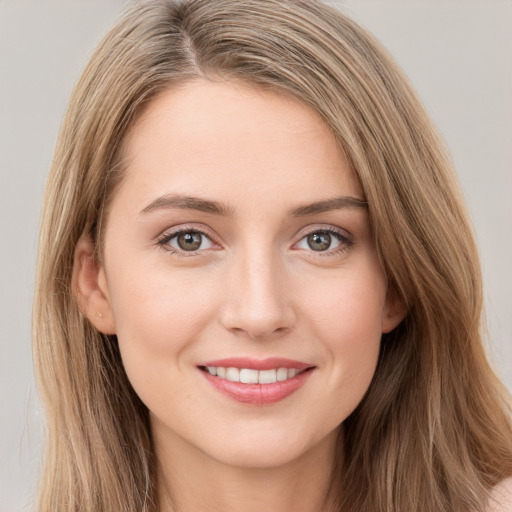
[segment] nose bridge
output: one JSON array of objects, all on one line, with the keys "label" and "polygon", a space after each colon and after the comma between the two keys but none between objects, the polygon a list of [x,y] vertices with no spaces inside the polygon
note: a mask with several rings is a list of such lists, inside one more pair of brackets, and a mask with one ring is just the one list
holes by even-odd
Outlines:
[{"label": "nose bridge", "polygon": [[226,290],[227,295],[223,321],[226,328],[237,331],[243,331],[252,338],[265,338],[279,332],[284,332],[292,326],[295,318],[286,283],[287,278],[283,262],[278,253],[273,247],[271,243],[261,243],[261,241],[252,240],[248,242],[236,252],[228,281],[229,285]]}]

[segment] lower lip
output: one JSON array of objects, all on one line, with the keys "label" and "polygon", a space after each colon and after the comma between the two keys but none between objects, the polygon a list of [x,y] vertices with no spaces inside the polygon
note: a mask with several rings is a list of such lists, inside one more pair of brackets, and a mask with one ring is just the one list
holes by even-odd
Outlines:
[{"label": "lower lip", "polygon": [[207,372],[200,370],[209,383],[217,390],[230,398],[242,403],[257,405],[266,405],[276,403],[289,396],[303,386],[306,381],[314,370],[312,368],[302,372],[294,377],[285,381],[279,381],[269,384],[247,384],[231,381],[211,375]]}]

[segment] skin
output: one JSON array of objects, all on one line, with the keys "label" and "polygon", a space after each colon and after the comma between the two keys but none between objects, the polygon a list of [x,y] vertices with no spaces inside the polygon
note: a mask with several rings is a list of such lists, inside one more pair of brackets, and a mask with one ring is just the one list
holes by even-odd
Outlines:
[{"label": "skin", "polygon": [[[168,510],[168,488],[173,488],[173,498],[182,511],[208,509],[256,511],[320,511],[329,509],[328,485],[340,425],[361,401],[374,375],[382,333],[394,329],[405,315],[402,307],[388,298],[386,279],[378,259],[365,207],[350,205],[305,215],[289,214],[302,206],[342,196],[364,200],[363,192],[343,153],[316,113],[297,100],[239,83],[213,83],[200,80],[159,94],[135,122],[125,141],[126,175],[110,205],[101,264],[94,259],[91,240],[84,234],[75,253],[75,288],[82,308],[99,331],[117,335],[126,372],[134,388],[149,409],[159,468],[161,510]],[[197,367],[203,361],[239,356],[255,358],[285,357],[315,366],[304,386],[278,403],[261,406],[240,403],[214,390]],[[162,204],[162,197],[186,195],[223,204],[222,214]],[[202,247],[193,253],[179,249],[176,238],[168,240],[178,230],[203,230]],[[328,250],[314,251],[308,243],[308,233],[334,229]]]}]

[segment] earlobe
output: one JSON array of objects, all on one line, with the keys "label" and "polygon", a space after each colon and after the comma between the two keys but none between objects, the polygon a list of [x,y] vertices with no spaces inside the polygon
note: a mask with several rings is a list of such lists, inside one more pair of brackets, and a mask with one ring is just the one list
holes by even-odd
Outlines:
[{"label": "earlobe", "polygon": [[100,264],[95,254],[94,245],[89,234],[84,233],[80,238],[75,249],[73,269],[72,288],[73,294],[81,311],[98,330],[105,334],[116,334],[115,325],[104,268]]},{"label": "earlobe", "polygon": [[382,333],[389,333],[401,323],[405,317],[407,312],[407,308],[404,300],[395,293],[388,291],[388,294],[383,314],[382,327]]}]

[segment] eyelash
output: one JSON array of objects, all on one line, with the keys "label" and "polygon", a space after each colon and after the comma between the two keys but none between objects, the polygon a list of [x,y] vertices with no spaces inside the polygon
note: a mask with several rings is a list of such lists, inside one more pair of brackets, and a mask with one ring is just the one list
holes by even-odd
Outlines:
[{"label": "eyelash", "polygon": [[187,257],[199,255],[204,250],[192,251],[179,250],[169,245],[168,245],[171,240],[181,234],[188,233],[197,233],[205,237],[209,240],[214,244],[213,238],[206,232],[199,228],[190,226],[190,227],[184,226],[186,227],[181,226],[180,228],[175,230],[171,232],[167,232],[160,236],[157,240],[157,244],[164,250],[170,252],[175,255],[179,257]]},{"label": "eyelash", "polygon": [[327,233],[337,238],[340,243],[338,247],[324,251],[315,251],[311,249],[307,251],[316,257],[327,257],[341,254],[350,249],[354,243],[351,237],[347,233],[330,226],[328,227],[316,227],[301,234],[300,240],[293,245],[296,245],[310,235],[317,233]]},{"label": "eyelash", "polygon": [[[350,236],[338,229],[331,227],[317,227],[306,232],[302,233],[300,239],[293,245],[296,245],[310,235],[316,233],[327,233],[336,237],[340,243],[338,247],[324,251],[316,251],[312,250],[306,251],[311,253],[316,257],[325,257],[343,253],[352,247],[353,242]],[[179,257],[188,257],[198,255],[206,249],[194,251],[179,250],[169,245],[170,241],[181,234],[188,233],[197,233],[205,237],[214,244],[216,244],[208,233],[201,229],[196,227],[188,227],[184,226],[174,231],[165,233],[157,239],[157,243],[162,249],[171,253]]]}]

